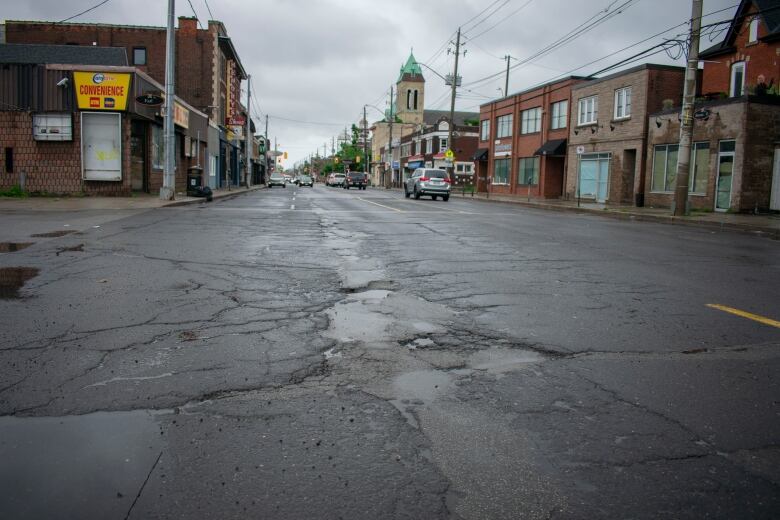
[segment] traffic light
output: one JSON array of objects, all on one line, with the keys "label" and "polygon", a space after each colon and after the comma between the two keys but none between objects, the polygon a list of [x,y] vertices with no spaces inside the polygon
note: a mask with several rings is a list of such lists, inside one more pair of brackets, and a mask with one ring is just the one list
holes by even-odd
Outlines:
[{"label": "traffic light", "polygon": [[337,155],[334,159],[334,161],[337,165],[339,162],[339,158]]},{"label": "traffic light", "polygon": [[285,151],[283,154],[284,159],[287,160],[288,158],[288,152]]}]

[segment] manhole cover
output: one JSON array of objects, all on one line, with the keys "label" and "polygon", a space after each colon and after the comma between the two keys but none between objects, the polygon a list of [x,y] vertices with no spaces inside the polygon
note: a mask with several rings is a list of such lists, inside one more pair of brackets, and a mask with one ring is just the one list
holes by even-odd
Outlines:
[{"label": "manhole cover", "polygon": [[76,230],[57,230],[59,231],[45,232],[47,233],[32,234],[31,237],[43,237],[47,238],[52,237],[59,237],[64,236],[70,234],[76,233]]},{"label": "manhole cover", "polygon": [[5,242],[0,242],[0,253],[14,252],[22,250],[34,244],[32,243],[27,243]]},{"label": "manhole cover", "polygon": [[40,269],[27,267],[11,267],[7,268],[0,268],[0,298],[5,299],[19,298],[18,292],[21,287],[30,279],[38,275]]}]

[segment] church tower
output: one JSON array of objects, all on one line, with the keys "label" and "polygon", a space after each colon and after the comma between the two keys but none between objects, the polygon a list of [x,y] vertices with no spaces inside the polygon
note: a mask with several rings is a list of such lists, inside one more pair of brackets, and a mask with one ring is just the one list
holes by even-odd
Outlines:
[{"label": "church tower", "polygon": [[396,85],[396,102],[395,104],[397,117],[404,123],[422,124],[423,122],[425,80],[423,76],[421,67],[411,52],[408,58],[406,64],[401,67],[399,76]]}]

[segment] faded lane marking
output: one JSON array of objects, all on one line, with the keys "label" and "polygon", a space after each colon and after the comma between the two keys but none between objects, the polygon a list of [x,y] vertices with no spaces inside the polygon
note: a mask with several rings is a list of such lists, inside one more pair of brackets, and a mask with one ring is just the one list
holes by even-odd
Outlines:
[{"label": "faded lane marking", "polygon": [[356,197],[361,201],[376,205],[384,208],[403,213],[404,211],[399,209],[388,206],[371,201],[364,199],[361,197]]},{"label": "faded lane marking", "polygon": [[780,328],[780,321],[758,315],[719,304],[706,304],[706,306],[715,309],[745,318],[770,326],[777,328]]}]

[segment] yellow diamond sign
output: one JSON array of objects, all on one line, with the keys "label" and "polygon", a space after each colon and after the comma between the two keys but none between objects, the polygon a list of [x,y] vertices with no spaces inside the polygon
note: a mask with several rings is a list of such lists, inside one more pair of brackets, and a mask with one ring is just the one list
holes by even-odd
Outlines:
[{"label": "yellow diamond sign", "polygon": [[454,152],[450,149],[448,149],[445,153],[445,158],[448,159],[453,159],[454,157]]}]

